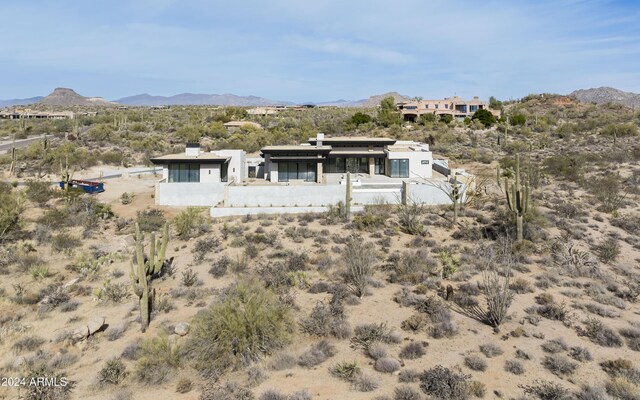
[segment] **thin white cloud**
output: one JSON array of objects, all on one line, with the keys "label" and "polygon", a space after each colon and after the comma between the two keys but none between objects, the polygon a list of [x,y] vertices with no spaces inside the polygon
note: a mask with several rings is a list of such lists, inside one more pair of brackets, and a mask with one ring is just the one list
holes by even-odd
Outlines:
[{"label": "thin white cloud", "polygon": [[396,64],[401,65],[411,63],[412,57],[401,52],[379,46],[369,43],[360,42],[351,40],[331,38],[317,38],[298,36],[293,36],[286,39],[289,44],[305,49],[324,53],[358,59],[368,60],[388,64]]}]

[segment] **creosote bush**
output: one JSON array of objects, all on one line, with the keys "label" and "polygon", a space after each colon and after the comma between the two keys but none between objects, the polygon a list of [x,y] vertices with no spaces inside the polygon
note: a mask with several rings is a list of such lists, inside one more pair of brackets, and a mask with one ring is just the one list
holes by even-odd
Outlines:
[{"label": "creosote bush", "polygon": [[420,387],[424,393],[434,398],[445,400],[464,400],[470,398],[470,376],[455,372],[440,365],[424,372],[420,378]]},{"label": "creosote bush", "polygon": [[187,345],[187,352],[194,361],[194,366],[205,375],[217,374],[228,368],[236,368],[250,363],[273,351],[282,347],[289,342],[293,327],[293,322],[289,308],[281,304],[277,296],[256,281],[252,280],[240,283],[229,289],[223,301],[213,305],[196,315],[191,324],[191,331]]},{"label": "creosote bush", "polygon": [[98,381],[100,385],[117,385],[123,381],[128,374],[128,372],[125,365],[120,358],[114,358],[109,360],[108,360],[98,374]]}]

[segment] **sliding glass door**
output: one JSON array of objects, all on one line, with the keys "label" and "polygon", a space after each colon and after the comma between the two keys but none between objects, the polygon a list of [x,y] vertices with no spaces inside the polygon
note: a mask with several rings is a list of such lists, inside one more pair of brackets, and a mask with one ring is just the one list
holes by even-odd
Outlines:
[{"label": "sliding glass door", "polygon": [[316,172],[317,166],[315,163],[295,162],[288,162],[284,163],[278,163],[278,182],[287,182],[291,180],[303,180],[308,182],[312,182],[316,181]]},{"label": "sliding glass door", "polygon": [[168,165],[168,182],[174,183],[179,182],[200,182],[200,164],[190,163],[172,163]]}]

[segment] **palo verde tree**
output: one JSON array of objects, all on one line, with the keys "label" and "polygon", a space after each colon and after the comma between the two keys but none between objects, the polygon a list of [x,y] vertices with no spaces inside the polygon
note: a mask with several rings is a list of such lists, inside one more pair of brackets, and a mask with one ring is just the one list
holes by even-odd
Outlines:
[{"label": "palo verde tree", "polygon": [[516,221],[516,229],[517,241],[522,241],[523,237],[523,218],[529,208],[529,186],[527,182],[522,187],[520,180],[520,160],[519,155],[516,155],[515,176],[515,181],[509,185],[508,179],[505,178],[505,189],[508,207],[511,212],[514,216]]},{"label": "palo verde tree", "polygon": [[151,306],[153,301],[151,289],[151,282],[155,277],[159,276],[166,261],[165,258],[169,237],[169,224],[165,223],[161,239],[156,241],[156,234],[152,233],[150,239],[150,248],[149,255],[145,255],[144,250],[144,236],[141,232],[138,223],[135,224],[135,240],[136,244],[135,263],[135,267],[133,260],[130,264],[130,278],[132,287],[135,295],[139,298],[141,326],[141,330],[144,334],[149,325],[151,311]]},{"label": "palo verde tree", "polygon": [[390,125],[401,124],[400,116],[396,109],[395,100],[393,96],[389,96],[382,99],[380,103],[380,107],[378,111],[377,118],[377,122],[381,125],[385,127],[392,126]]}]

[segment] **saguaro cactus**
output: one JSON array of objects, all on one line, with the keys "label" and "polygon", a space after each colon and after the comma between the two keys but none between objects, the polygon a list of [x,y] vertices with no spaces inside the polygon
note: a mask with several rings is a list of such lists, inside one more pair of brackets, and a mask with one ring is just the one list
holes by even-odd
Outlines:
[{"label": "saguaro cactus", "polygon": [[453,224],[456,225],[459,212],[461,197],[460,188],[455,174],[454,177],[451,189],[450,198],[453,204]]},{"label": "saguaro cactus", "polygon": [[150,288],[152,279],[159,274],[165,261],[165,256],[169,238],[169,227],[167,222],[165,225],[163,231],[161,240],[156,241],[155,233],[151,233],[149,255],[145,258],[143,241],[145,237],[141,232],[138,224],[136,222],[135,229],[136,254],[135,257],[136,264],[135,267],[133,261],[130,264],[130,278],[132,287],[135,294],[139,299],[141,326],[141,331],[144,333],[148,327],[150,318],[152,299],[150,296]]},{"label": "saguaro cactus", "polygon": [[352,186],[350,172],[347,172],[346,179],[346,186],[345,207],[345,217],[348,222],[351,218],[351,204]]},{"label": "saguaro cactus", "polygon": [[529,185],[525,183],[524,187],[521,186],[520,177],[520,159],[518,154],[516,157],[516,162],[515,181],[509,187],[507,179],[505,179],[505,190],[507,199],[507,203],[510,210],[515,217],[516,221],[516,225],[517,241],[521,241],[523,238],[523,217],[528,210],[529,204]]}]

